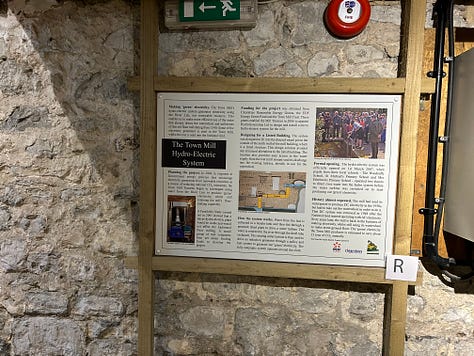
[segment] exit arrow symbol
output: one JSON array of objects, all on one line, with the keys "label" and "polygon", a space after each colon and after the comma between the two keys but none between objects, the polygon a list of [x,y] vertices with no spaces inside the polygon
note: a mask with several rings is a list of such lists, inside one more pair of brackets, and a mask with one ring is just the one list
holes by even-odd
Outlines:
[{"label": "exit arrow symbol", "polygon": [[199,6],[199,8],[204,14],[205,10],[210,9],[214,9],[217,7],[213,5],[206,6],[204,2]]}]

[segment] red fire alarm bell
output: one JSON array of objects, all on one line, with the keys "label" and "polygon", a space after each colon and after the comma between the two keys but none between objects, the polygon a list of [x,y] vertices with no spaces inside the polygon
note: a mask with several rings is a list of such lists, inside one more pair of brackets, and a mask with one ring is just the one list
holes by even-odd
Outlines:
[{"label": "red fire alarm bell", "polygon": [[325,25],[332,35],[341,38],[350,38],[359,34],[366,26],[369,20],[371,11],[369,1],[367,0],[332,0],[325,10],[324,17]]}]

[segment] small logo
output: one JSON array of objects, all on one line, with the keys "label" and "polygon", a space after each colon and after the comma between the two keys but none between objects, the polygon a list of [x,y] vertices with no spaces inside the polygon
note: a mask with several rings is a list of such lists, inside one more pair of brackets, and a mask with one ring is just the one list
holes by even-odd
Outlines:
[{"label": "small logo", "polygon": [[341,250],[341,243],[336,241],[333,245],[333,252],[336,253],[340,252]]},{"label": "small logo", "polygon": [[354,8],[356,5],[355,1],[345,1],[344,4],[345,7],[348,8]]},{"label": "small logo", "polygon": [[363,251],[360,249],[351,249],[347,248],[343,251],[345,251],[345,253],[350,254],[363,254]]},{"label": "small logo", "polygon": [[370,254],[379,254],[379,251],[378,246],[369,240],[368,239],[367,249],[367,253]]}]

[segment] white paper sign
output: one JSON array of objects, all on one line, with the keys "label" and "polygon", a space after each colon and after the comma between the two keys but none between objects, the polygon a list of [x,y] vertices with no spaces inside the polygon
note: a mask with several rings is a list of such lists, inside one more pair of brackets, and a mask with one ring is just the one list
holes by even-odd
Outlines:
[{"label": "white paper sign", "polygon": [[411,281],[415,282],[417,278],[418,266],[418,257],[411,256],[397,255],[388,255],[386,265],[386,274],[385,278],[391,280]]},{"label": "white paper sign", "polygon": [[156,191],[156,253],[162,255],[342,265],[385,267],[386,255],[392,251],[397,178],[401,95],[250,94],[238,93],[158,93],[157,136],[158,153]]}]

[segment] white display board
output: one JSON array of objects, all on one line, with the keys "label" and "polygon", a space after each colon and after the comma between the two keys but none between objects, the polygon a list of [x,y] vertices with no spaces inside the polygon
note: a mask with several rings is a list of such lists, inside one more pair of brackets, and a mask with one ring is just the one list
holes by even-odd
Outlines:
[{"label": "white display board", "polygon": [[157,133],[158,137],[156,243],[156,255],[163,255],[362,266],[385,266],[385,257],[392,253],[397,174],[401,95],[253,94],[181,93],[158,93]]}]

